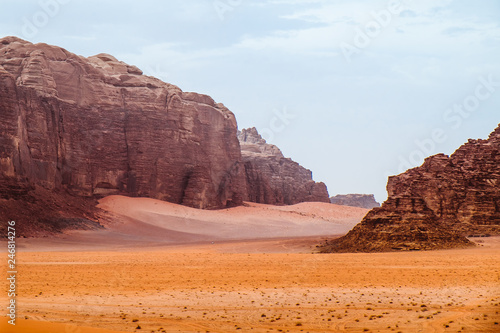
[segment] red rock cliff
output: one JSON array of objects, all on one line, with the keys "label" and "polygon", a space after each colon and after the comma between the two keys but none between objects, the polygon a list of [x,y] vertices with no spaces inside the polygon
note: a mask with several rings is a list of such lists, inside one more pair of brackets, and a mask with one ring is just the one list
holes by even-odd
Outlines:
[{"label": "red rock cliff", "polygon": [[441,154],[427,158],[422,166],[410,170],[397,176],[390,177],[387,186],[389,197],[380,208],[375,208],[367,214],[363,221],[345,236],[330,242],[322,249],[326,251],[374,251],[414,249],[437,249],[468,245],[469,241],[464,236],[478,234],[500,234],[500,126],[485,140],[470,140],[449,157]]},{"label": "red rock cliff", "polygon": [[371,209],[376,207],[380,207],[380,205],[375,199],[374,194],[349,194],[345,195],[337,195],[330,198],[330,202],[333,204],[341,205]]},{"label": "red rock cliff", "polygon": [[235,117],[229,110],[208,96],[184,92],[175,86],[145,75],[136,67],[121,62],[109,55],[101,54],[87,58],[73,54],[61,48],[44,44],[32,44],[14,37],[0,38],[0,177],[53,190],[64,190],[76,196],[90,197],[118,193],[134,196],[146,196],[199,208],[218,208],[240,203],[246,195],[245,182]]},{"label": "red rock cliff", "polygon": [[[265,144],[254,146],[243,139],[243,161],[234,114],[224,106],[216,103],[209,96],[185,92],[175,86],[145,75],[137,67],[128,65],[107,54],[101,54],[87,58],[73,54],[59,47],[42,44],[33,44],[14,37],[0,38],[0,220],[17,219],[24,222],[20,227],[24,236],[42,234],[46,231],[55,232],[68,228],[95,228],[100,217],[94,199],[111,194],[150,197],[198,208],[219,208],[240,204],[245,200],[269,204],[292,204],[305,201],[329,201],[325,184],[312,182],[311,172],[289,159],[285,159],[277,147]],[[257,147],[259,154],[250,151]]]},{"label": "red rock cliff", "polygon": [[279,148],[274,145],[269,144],[260,136],[255,128],[244,129],[239,133],[239,137],[247,183],[248,198],[251,202],[274,204],[284,204],[289,205],[307,201],[326,202],[330,202],[328,192],[325,184],[313,181],[311,171],[301,166],[297,163],[288,158],[285,158]]}]

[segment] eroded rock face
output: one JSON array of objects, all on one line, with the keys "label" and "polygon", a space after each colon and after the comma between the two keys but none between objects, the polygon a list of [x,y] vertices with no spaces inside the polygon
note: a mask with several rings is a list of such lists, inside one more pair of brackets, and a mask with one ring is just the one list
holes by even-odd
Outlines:
[{"label": "eroded rock face", "polygon": [[380,205],[375,199],[374,194],[349,194],[345,195],[337,195],[330,198],[330,202],[333,204],[341,205],[371,209],[376,207],[380,207]]},{"label": "eroded rock face", "polygon": [[246,195],[244,169],[242,164],[235,117],[229,110],[208,96],[180,91],[178,87],[144,75],[137,67],[128,65],[107,54],[101,54],[87,58],[75,55],[61,48],[44,44],[33,44],[14,37],[0,38],[0,176],[55,191],[63,190],[76,196],[89,197],[120,193],[125,195],[150,197],[199,208],[219,208],[241,203]]},{"label": "eroded rock face", "polygon": [[470,140],[449,157],[441,154],[427,158],[422,166],[410,170],[397,176],[390,177],[387,186],[389,197],[382,207],[371,210],[360,224],[342,238],[329,242],[323,247],[323,251],[382,251],[394,249],[436,249],[470,245],[470,242],[464,237],[469,235],[500,234],[500,126],[490,136],[488,140]]},{"label": "eroded rock face", "polygon": [[297,163],[288,158],[285,158],[279,148],[274,145],[268,144],[259,134],[255,128],[243,129],[238,135],[240,142],[243,161],[247,184],[248,201],[271,204],[284,204],[288,205],[303,202],[329,202],[329,198],[327,189],[325,183],[317,183],[312,180],[312,172],[304,168]]}]

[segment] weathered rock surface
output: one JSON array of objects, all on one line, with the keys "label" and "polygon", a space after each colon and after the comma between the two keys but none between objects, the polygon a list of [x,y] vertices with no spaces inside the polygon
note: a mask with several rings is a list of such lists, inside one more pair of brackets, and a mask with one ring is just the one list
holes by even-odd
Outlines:
[{"label": "weathered rock surface", "polygon": [[61,48],[44,44],[33,44],[14,37],[0,38],[0,176],[49,190],[63,190],[76,196],[87,197],[121,194],[155,198],[199,208],[219,208],[241,203],[246,191],[235,117],[229,110],[208,96],[180,91],[178,87],[144,75],[137,67],[128,65],[107,54],[101,54],[87,58],[75,55]]},{"label": "weathered rock surface", "polygon": [[49,190],[37,185],[32,185],[27,182],[20,182],[12,177],[0,177],[0,221],[0,233],[2,238],[7,236],[7,221],[16,221],[16,237],[45,236],[67,230],[90,230],[103,228],[98,222],[100,210],[96,208],[97,200],[90,198],[84,198],[69,195],[63,191]]},{"label": "weathered rock surface", "polygon": [[427,158],[422,166],[410,170],[397,176],[390,177],[387,186],[389,198],[380,208],[373,208],[361,222],[343,238],[327,242],[321,249],[326,252],[381,251],[396,249],[436,249],[466,246],[472,244],[464,237],[470,235],[500,234],[500,126],[490,136],[488,140],[470,140],[449,157],[441,154]]},{"label": "weathered rock surface", "polygon": [[312,172],[288,158],[285,158],[279,148],[274,145],[268,144],[259,134],[255,128],[244,129],[238,133],[241,149],[247,185],[248,200],[256,203],[279,204],[284,204],[288,205],[303,202],[313,201],[320,202],[329,202],[329,198],[327,189],[325,183],[316,183],[312,178]]},{"label": "weathered rock surface", "polygon": [[330,198],[330,202],[333,204],[348,206],[370,209],[377,207],[380,207],[380,205],[375,199],[374,194],[349,194],[345,195],[337,195]]},{"label": "weathered rock surface", "polygon": [[0,38],[0,220],[16,219],[24,223],[23,235],[34,235],[45,231],[54,232],[68,228],[95,228],[100,212],[94,207],[97,198],[113,194],[154,198],[198,208],[213,209],[241,204],[245,200],[271,204],[293,204],[305,201],[328,201],[326,185],[312,181],[310,172],[289,159],[285,159],[277,147],[256,142],[245,142],[245,162],[243,164],[235,117],[224,105],[216,103],[211,97],[181,90],[175,86],[145,75],[137,67],[126,64],[107,54],[100,54],[87,58],[73,54],[61,48],[44,44],[33,44],[15,37]]}]

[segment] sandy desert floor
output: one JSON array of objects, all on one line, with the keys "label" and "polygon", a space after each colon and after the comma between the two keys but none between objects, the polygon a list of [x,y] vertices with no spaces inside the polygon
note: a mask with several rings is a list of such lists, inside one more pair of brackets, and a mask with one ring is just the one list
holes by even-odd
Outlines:
[{"label": "sandy desert floor", "polygon": [[[0,332],[59,333],[168,332],[478,332],[500,332],[500,237],[480,238],[482,244],[476,248],[428,252],[365,254],[312,254],[315,244],[325,237],[322,233],[305,237],[285,237],[272,233],[266,239],[234,240],[226,227],[226,238],[215,241],[198,240],[181,237],[178,243],[159,244],[154,242],[143,248],[136,243],[117,245],[127,234],[108,231],[112,247],[106,249],[90,244],[84,252],[76,244],[87,236],[86,241],[100,240],[80,233],[72,239],[70,234],[57,241],[57,250],[47,251],[47,240],[20,240],[21,249],[18,254],[18,322],[16,326],[7,325],[7,318],[0,318]],[[304,207],[297,223],[302,226],[308,224]],[[1,291],[0,304],[7,304],[6,291]],[[130,221],[119,223],[122,232]],[[132,223],[144,223],[138,215]],[[177,223],[175,229],[182,231],[182,223]],[[334,217],[323,215],[321,219],[328,220]],[[147,216],[151,209],[146,205]]]}]

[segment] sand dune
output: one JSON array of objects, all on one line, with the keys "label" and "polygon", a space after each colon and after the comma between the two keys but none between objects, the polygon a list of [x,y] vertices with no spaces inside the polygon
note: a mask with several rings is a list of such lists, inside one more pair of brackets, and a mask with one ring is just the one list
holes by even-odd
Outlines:
[{"label": "sand dune", "polygon": [[215,243],[231,241],[308,237],[343,235],[362,219],[368,210],[360,208],[342,206],[325,203],[305,203],[289,206],[275,206],[251,203],[247,203],[243,206],[220,210],[201,210],[147,198],[133,198],[121,196],[110,196],[101,199],[98,207],[105,211],[105,218],[101,221],[107,229],[96,231],[74,231],[46,239],[39,239],[20,242],[25,249],[42,250],[62,250],[66,248],[72,250],[100,249],[174,245],[192,243]]},{"label": "sand dune", "polygon": [[290,206],[274,206],[251,203],[247,203],[242,207],[211,211],[195,209],[162,201],[145,198],[134,198],[119,196],[109,196],[100,201],[99,207],[120,217],[125,217],[145,224],[174,232],[172,239],[177,239],[175,233],[189,234],[202,236],[207,239],[246,239],[280,237],[289,237],[323,235],[344,234],[366,214],[367,210],[324,203],[306,203]]}]

